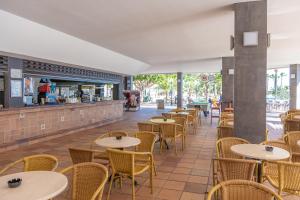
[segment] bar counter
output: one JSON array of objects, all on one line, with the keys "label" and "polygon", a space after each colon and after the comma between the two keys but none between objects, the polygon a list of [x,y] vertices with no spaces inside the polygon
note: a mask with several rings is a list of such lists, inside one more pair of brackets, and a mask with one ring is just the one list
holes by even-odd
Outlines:
[{"label": "bar counter", "polygon": [[123,100],[112,100],[110,101],[104,101],[93,103],[87,103],[69,104],[31,107],[4,109],[0,111],[0,151],[17,148],[19,146],[47,140],[69,134],[77,131],[99,126],[117,121],[123,118]]}]

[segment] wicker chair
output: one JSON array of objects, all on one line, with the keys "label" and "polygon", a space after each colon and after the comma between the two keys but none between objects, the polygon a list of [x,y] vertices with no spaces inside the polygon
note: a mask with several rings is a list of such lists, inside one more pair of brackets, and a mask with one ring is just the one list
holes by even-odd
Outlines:
[{"label": "wicker chair", "polygon": [[300,162],[300,146],[297,145],[297,141],[300,140],[300,131],[291,131],[293,132],[288,132],[285,134],[283,140],[284,138],[285,144],[286,142],[289,146],[291,150],[292,154],[292,161],[295,162]]},{"label": "wicker chair", "polygon": [[173,117],[173,120],[175,120],[175,123],[181,126],[177,126],[177,132],[182,133],[184,137],[184,148],[186,145],[186,139],[187,133],[186,135],[187,123],[187,119],[182,117]]},{"label": "wicker chair", "polygon": [[73,164],[77,164],[87,162],[94,162],[94,155],[96,154],[100,154],[103,152],[101,151],[93,150],[89,149],[71,148],[69,148],[70,157],[71,157]]},{"label": "wicker chair", "polygon": [[300,163],[295,163],[284,161],[279,161],[275,162],[269,162],[271,163],[278,166],[278,169],[279,175],[277,179],[271,179],[267,178],[267,179],[272,186],[278,189],[278,194],[282,195],[281,194],[282,192],[286,192],[292,194],[300,196]]},{"label": "wicker chair", "polygon": [[213,182],[215,186],[217,182],[218,183],[224,181],[232,180],[233,179],[248,180],[250,181],[254,179],[254,173],[257,166],[258,162],[253,160],[235,159],[227,158],[219,158],[217,159],[213,159],[213,167],[214,177]]},{"label": "wicker chair", "polygon": [[[165,123],[160,125],[161,127],[161,139],[162,141],[166,141],[168,139],[172,139],[170,140],[174,141],[175,151],[176,156],[177,154],[177,146],[176,144],[177,138],[181,138],[182,140],[182,152],[184,148],[184,136],[181,132],[177,131],[178,129],[182,128],[181,125],[173,123]],[[162,147],[163,142],[161,142],[160,145],[160,152],[162,151],[163,145]]]},{"label": "wicker chair", "polygon": [[150,122],[140,122],[136,125],[138,125],[138,129],[139,131],[143,131],[154,132],[154,124]]},{"label": "wicker chair", "polygon": [[286,132],[296,131],[300,131],[300,120],[298,119],[293,118],[297,115],[298,115],[299,117],[300,113],[289,113],[291,114],[287,114],[283,120],[284,122],[284,134],[288,133]]},{"label": "wicker chair", "polygon": [[233,120],[234,116],[232,112],[221,112],[220,119],[220,121],[225,120],[229,120],[229,119]]},{"label": "wicker chair", "polygon": [[186,111],[182,108],[175,108],[177,109],[172,109],[171,112],[179,112]]},{"label": "wicker chair", "polygon": [[232,119],[222,119],[224,120],[220,120],[219,126],[228,126],[233,127],[234,125],[234,120]]},{"label": "wicker chair", "polygon": [[191,128],[192,126],[193,134],[196,134],[197,127],[198,121],[196,116],[194,111],[194,114],[193,112],[189,112],[191,113],[187,116],[187,123]]},{"label": "wicker chair", "polygon": [[284,200],[280,196],[273,191],[267,187],[261,184],[257,183],[253,181],[243,180],[230,180],[228,181],[222,182],[211,189],[208,194],[207,200],[212,200],[216,192],[220,191],[222,199],[225,200],[275,200],[273,199],[280,200]]},{"label": "wicker chair", "polygon": [[234,137],[234,128],[232,126],[220,125],[218,128],[218,139],[224,138],[227,137]]},{"label": "wicker chair", "polygon": [[[153,192],[153,168],[151,163],[153,163],[152,157],[152,153],[144,152],[137,152],[125,151],[110,149],[107,150],[108,153],[111,166],[112,170],[112,176],[109,187],[108,193],[107,200],[109,200],[110,195],[113,181],[116,175],[118,174],[122,176],[129,176],[132,180],[132,199],[134,200],[135,198],[135,176],[143,173],[147,171],[149,171],[150,179],[151,195]],[[135,161],[135,159],[137,155],[149,156],[150,162],[141,164],[141,163]]]},{"label": "wicker chair", "polygon": [[41,155],[34,155],[25,157],[14,162],[6,166],[5,168],[0,171],[0,175],[2,175],[9,170],[12,169],[19,164],[23,164],[23,170],[24,172],[29,171],[53,171],[57,168],[58,164],[58,162],[57,158],[51,155],[43,154],[39,154]]},{"label": "wicker chair", "polygon": [[165,119],[165,117],[163,116],[155,116],[151,117],[151,119]]},{"label": "wicker chair", "polygon": [[172,114],[168,113],[162,113],[162,116],[167,119],[171,119],[172,118]]},{"label": "wicker chair", "polygon": [[[136,152],[144,152],[151,153],[152,158],[152,162],[153,168],[155,175],[157,174],[156,170],[155,163],[153,156],[154,145],[156,140],[156,134],[155,134],[151,132],[141,131],[142,132],[138,132],[135,134],[136,138],[139,138],[141,142],[137,147],[136,145]],[[137,162],[150,162],[149,156],[147,155],[136,155],[135,159],[136,159]]]},{"label": "wicker chair", "polygon": [[216,144],[217,152],[217,157],[220,158],[235,158],[239,159],[243,158],[243,157],[236,154],[231,151],[231,146],[239,144],[249,144],[249,142],[248,141],[241,138],[233,137],[225,137],[227,138],[222,138],[218,140],[217,140]]},{"label": "wicker chair", "polygon": [[100,149],[100,147],[96,145],[94,144],[96,144],[96,140],[108,137],[124,136],[128,136],[128,133],[123,131],[113,131],[106,133],[100,136],[94,140],[92,144],[91,145],[91,149],[95,149],[96,147],[97,151],[99,148],[99,151],[94,155],[94,159],[98,159],[106,161],[110,160],[108,158],[108,156],[106,150],[107,149]]},{"label": "wicker chair", "polygon": [[71,166],[61,171],[61,173],[65,174],[69,179],[70,184],[69,185],[69,193],[66,191],[67,199],[78,200],[101,200],[104,188],[108,178],[108,171],[106,167],[100,164],[88,162],[82,163]]}]

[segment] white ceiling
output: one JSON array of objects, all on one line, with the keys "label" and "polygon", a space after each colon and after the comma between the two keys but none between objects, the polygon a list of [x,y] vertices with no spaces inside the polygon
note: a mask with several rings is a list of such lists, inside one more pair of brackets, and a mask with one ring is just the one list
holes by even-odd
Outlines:
[{"label": "white ceiling", "polygon": [[[221,56],[233,56],[233,51],[229,51],[229,38],[234,32],[234,15],[231,4],[238,2],[245,2],[250,0],[162,0],[84,0],[28,0],[24,1],[16,0],[0,0],[0,8],[14,15],[4,12],[0,12],[0,20],[1,24],[5,23],[4,30],[6,38],[0,37],[0,51],[22,54],[73,64],[86,66],[118,72],[131,74],[142,73],[173,72],[181,71],[186,72],[218,71],[221,66]],[[279,67],[293,63],[300,63],[300,26],[297,26],[300,13],[300,0],[269,0],[268,11],[268,30],[272,35],[271,47],[268,51],[268,67]],[[29,20],[27,20],[14,16],[15,14]]]}]

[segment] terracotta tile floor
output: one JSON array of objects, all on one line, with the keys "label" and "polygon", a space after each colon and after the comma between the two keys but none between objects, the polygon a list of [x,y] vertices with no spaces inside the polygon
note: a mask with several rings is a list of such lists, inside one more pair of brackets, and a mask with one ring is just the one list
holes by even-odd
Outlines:
[{"label": "terracotta tile floor", "polygon": [[[137,177],[138,185],[136,188],[136,199],[146,200],[151,199],[186,200],[204,200],[206,192],[210,189],[211,185],[210,171],[211,167],[211,159],[214,155],[215,151],[216,123],[210,126],[210,119],[202,117],[202,125],[197,131],[196,135],[190,134],[188,135],[186,148],[184,152],[179,151],[176,157],[172,144],[170,149],[158,154],[158,143],[155,148],[155,157],[158,174],[154,179],[154,191],[153,195],[150,194],[149,181],[147,178],[147,174]],[[54,155],[59,159],[59,170],[72,164],[68,152],[68,147],[74,146],[83,148],[90,147],[91,142],[98,136],[103,133],[110,130],[127,130],[130,134],[137,130],[136,122],[148,119],[152,116],[161,114],[156,109],[144,108],[138,112],[129,112],[125,113],[125,120],[105,126],[76,133],[72,135],[66,136],[49,141],[36,144],[0,154],[0,169],[7,164],[27,155],[42,153],[46,153]],[[130,180],[124,180],[122,189],[118,188],[118,183],[112,190],[111,200],[124,200],[131,199],[131,189]],[[287,199],[300,199],[299,197],[288,197]],[[106,187],[103,200],[105,199],[107,187]]]}]

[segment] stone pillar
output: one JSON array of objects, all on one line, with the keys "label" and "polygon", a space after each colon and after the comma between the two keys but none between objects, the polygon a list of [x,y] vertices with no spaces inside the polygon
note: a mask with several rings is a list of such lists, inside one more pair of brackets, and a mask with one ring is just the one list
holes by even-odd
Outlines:
[{"label": "stone pillar", "polygon": [[233,102],[234,96],[234,75],[232,74],[234,69],[235,63],[234,57],[222,57],[222,110],[228,106],[229,104]]},{"label": "stone pillar", "polygon": [[[5,86],[5,93],[4,106],[7,107],[24,107],[23,98],[23,60],[18,58],[8,57],[8,72],[4,72]],[[19,94],[12,94],[12,90],[17,92],[17,88],[21,83],[21,93]],[[11,88],[14,87],[16,88]]]},{"label": "stone pillar", "polygon": [[[253,143],[259,143],[265,140],[266,122],[266,77],[267,55],[267,0],[262,0],[258,1],[239,3],[235,4],[234,8],[235,12],[235,44],[234,48],[235,64],[234,87],[234,127],[235,135],[245,139]],[[244,32],[254,32],[258,31],[258,45],[254,46],[244,46],[243,41]]]},{"label": "stone pillar", "polygon": [[127,90],[132,90],[133,88],[133,76],[127,76],[125,77],[124,78],[124,89]]},{"label": "stone pillar", "polygon": [[290,109],[300,109],[300,64],[293,64],[291,65],[290,66],[290,104],[289,102]]},{"label": "stone pillar", "polygon": [[182,98],[183,84],[183,74],[182,72],[178,72],[177,75],[177,108],[181,108],[183,106],[182,102]]}]

